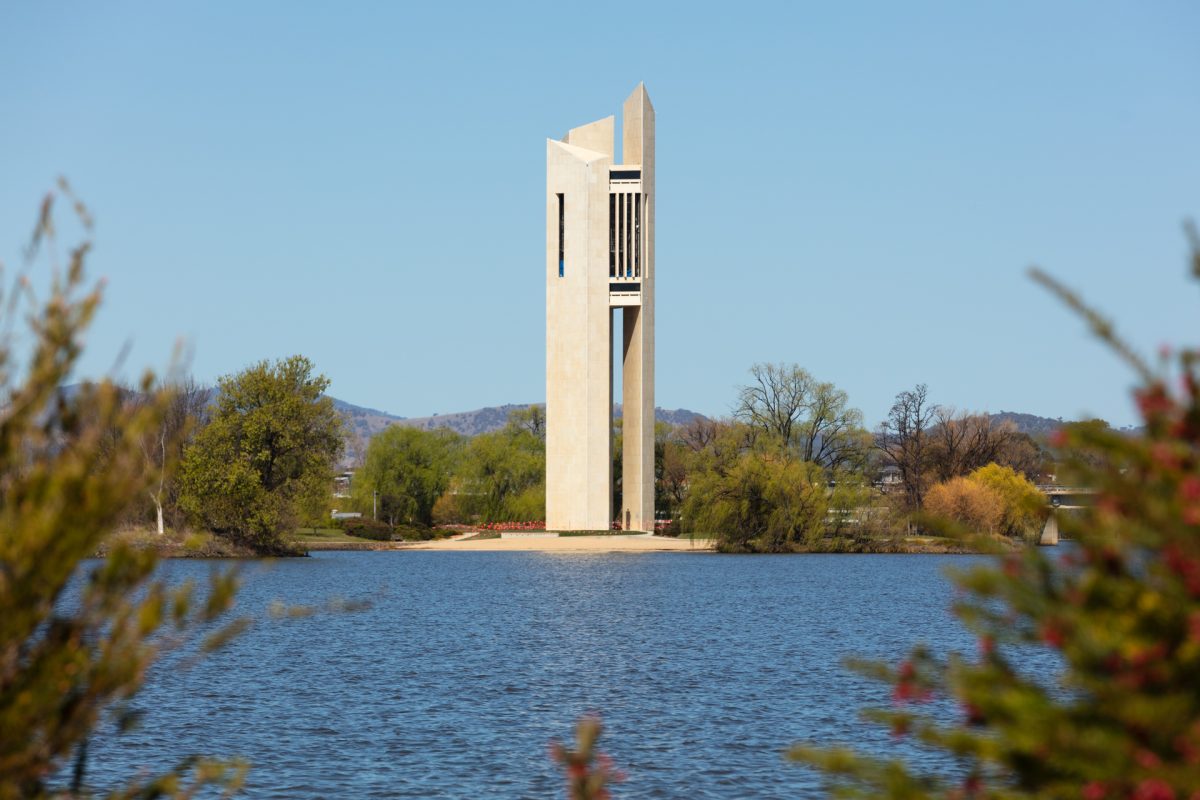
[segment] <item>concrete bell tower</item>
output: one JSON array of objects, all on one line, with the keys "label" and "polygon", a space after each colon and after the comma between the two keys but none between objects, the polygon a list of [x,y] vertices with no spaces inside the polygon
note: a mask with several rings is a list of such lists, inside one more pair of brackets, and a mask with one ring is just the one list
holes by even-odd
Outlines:
[{"label": "concrete bell tower", "polygon": [[[547,443],[546,522],[549,530],[608,530],[615,517],[625,530],[652,531],[654,524],[654,283],[655,113],[644,86],[640,83],[623,105],[622,164],[615,164],[613,115],[571,130],[562,141],[547,140],[547,393],[546,422]],[[622,332],[622,404],[623,408],[622,509],[612,509],[613,309],[620,309]]]}]

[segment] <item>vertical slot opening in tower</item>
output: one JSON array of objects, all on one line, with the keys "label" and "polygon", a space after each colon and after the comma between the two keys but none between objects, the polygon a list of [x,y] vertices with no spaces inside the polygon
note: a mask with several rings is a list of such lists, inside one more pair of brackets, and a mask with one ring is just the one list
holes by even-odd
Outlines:
[{"label": "vertical slot opening in tower", "polygon": [[642,247],[641,224],[641,217],[642,197],[641,193],[635,193],[634,196],[634,261],[635,267],[634,274],[636,278],[641,278],[641,255]]},{"label": "vertical slot opening in tower", "polygon": [[624,308],[613,308],[610,313],[610,382],[611,442],[612,480],[611,508],[610,521],[617,521],[621,519],[622,509],[623,438],[618,438],[618,419],[616,415],[616,404],[621,402],[623,414],[624,352],[625,345]]},{"label": "vertical slot opening in tower", "polygon": [[564,247],[565,225],[564,193],[557,193],[558,229],[558,274],[560,278],[564,276],[565,270]]},{"label": "vertical slot opening in tower", "polygon": [[625,211],[625,232],[626,236],[625,245],[627,255],[625,276],[630,278],[633,274],[632,221],[632,204],[633,197],[632,193],[626,193],[624,196],[626,200]]},{"label": "vertical slot opening in tower", "polygon": [[615,227],[616,213],[616,196],[610,193],[609,196],[610,201],[609,216],[609,247],[610,277],[616,277],[616,231]]}]

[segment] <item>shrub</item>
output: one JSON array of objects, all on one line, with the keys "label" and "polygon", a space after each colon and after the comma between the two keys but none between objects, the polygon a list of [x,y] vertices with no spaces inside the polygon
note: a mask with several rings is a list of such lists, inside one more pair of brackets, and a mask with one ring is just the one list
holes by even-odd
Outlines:
[{"label": "shrub", "polygon": [[395,538],[405,541],[427,541],[444,538],[450,535],[450,532],[436,529],[419,525],[402,525],[395,528]]},{"label": "shrub", "polygon": [[432,510],[433,525],[441,525],[462,524],[470,522],[470,515],[465,508],[460,495],[456,493],[446,492],[434,504]]},{"label": "shrub", "polygon": [[1005,503],[1002,495],[986,484],[962,477],[958,477],[936,485],[927,492],[924,504],[925,511],[931,515],[955,521],[977,533],[995,534],[1001,530],[1005,514]]},{"label": "shrub", "polygon": [[391,526],[384,522],[366,518],[354,518],[342,520],[342,527],[347,535],[374,541],[391,541],[393,537],[393,530]]}]

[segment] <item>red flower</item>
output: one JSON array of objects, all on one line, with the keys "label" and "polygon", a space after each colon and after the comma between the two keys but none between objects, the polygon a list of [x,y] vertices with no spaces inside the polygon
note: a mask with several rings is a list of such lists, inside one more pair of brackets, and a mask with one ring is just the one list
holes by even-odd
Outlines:
[{"label": "red flower", "polygon": [[1144,419],[1150,421],[1154,418],[1166,414],[1172,410],[1173,405],[1164,388],[1161,384],[1155,384],[1149,388],[1136,390],[1134,394],[1135,400]]},{"label": "red flower", "polygon": [[1186,763],[1191,764],[1195,764],[1200,763],[1200,748],[1197,748],[1196,743],[1184,733],[1176,737],[1174,743],[1175,749],[1183,758]]},{"label": "red flower", "polygon": [[1162,765],[1161,759],[1151,751],[1143,749],[1139,749],[1135,755],[1135,760],[1141,767],[1147,770],[1154,770],[1158,768]]},{"label": "red flower", "polygon": [[1166,546],[1163,551],[1163,555],[1168,568],[1182,578],[1190,594],[1194,597],[1200,596],[1200,562],[1183,553],[1177,545],[1173,543]]},{"label": "red flower", "polygon": [[1179,487],[1179,494],[1181,498],[1185,503],[1189,503],[1200,500],[1200,477],[1193,475],[1187,475],[1181,481]]},{"label": "red flower", "polygon": [[1148,778],[1140,783],[1135,790],[1133,796],[1134,800],[1175,800],[1176,795],[1173,789],[1165,782],[1157,778]]},{"label": "red flower", "polygon": [[1040,633],[1042,641],[1056,648],[1061,648],[1064,642],[1064,634],[1060,627],[1054,623],[1048,621],[1042,627]]},{"label": "red flower", "polygon": [[1082,788],[1081,795],[1084,800],[1102,800],[1107,796],[1108,792],[1107,786],[1103,782],[1097,781],[1091,781]]},{"label": "red flower", "polygon": [[1173,470],[1178,469],[1181,465],[1181,461],[1177,453],[1170,445],[1165,442],[1156,442],[1151,449],[1151,458],[1158,466],[1166,470]]}]

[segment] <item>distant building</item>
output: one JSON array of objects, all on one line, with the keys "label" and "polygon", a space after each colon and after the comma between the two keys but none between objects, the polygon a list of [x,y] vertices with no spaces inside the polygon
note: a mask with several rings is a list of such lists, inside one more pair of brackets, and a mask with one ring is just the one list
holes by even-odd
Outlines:
[{"label": "distant building", "polygon": [[903,482],[899,468],[895,466],[886,466],[881,470],[880,477],[875,483],[876,487],[885,493],[902,489]]},{"label": "distant building", "polygon": [[351,484],[354,471],[350,470],[338,474],[334,479],[333,494],[334,498],[349,498],[351,494]]}]

